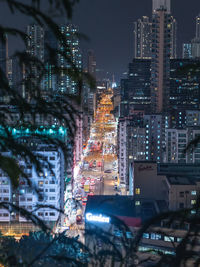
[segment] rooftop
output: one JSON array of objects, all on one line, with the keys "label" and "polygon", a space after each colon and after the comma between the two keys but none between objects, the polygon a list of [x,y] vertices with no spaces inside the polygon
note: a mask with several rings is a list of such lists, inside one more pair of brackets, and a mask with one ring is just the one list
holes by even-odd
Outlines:
[{"label": "rooftop", "polygon": [[137,198],[137,199],[131,196],[117,196],[119,195],[111,196],[99,195],[95,195],[93,196],[88,196],[88,199],[86,209],[86,213],[89,212],[95,214],[99,213],[102,214],[113,216],[115,216],[121,219],[126,222],[128,222],[130,218],[137,218],[141,220],[139,221],[145,221],[156,215],[155,201],[142,199]]},{"label": "rooftop", "polygon": [[185,176],[167,176],[168,182],[172,185],[196,185],[195,181],[192,179]]}]

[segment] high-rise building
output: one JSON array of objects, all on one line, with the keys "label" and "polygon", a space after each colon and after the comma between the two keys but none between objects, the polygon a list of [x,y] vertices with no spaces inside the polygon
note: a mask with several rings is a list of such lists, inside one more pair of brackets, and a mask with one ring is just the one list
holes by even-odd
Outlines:
[{"label": "high-rise building", "polygon": [[[49,171],[48,168],[44,167],[42,172],[38,173],[35,168],[34,164],[29,163],[29,164],[20,158],[18,159],[19,165],[24,167],[24,173],[29,177],[31,182],[35,189],[34,189],[28,185],[27,179],[23,178],[20,178],[19,185],[17,192],[13,189],[10,179],[1,169],[0,174],[1,174],[0,179],[1,201],[5,201],[10,202],[30,212],[37,216],[41,219],[47,222],[55,222],[59,219],[60,214],[59,210],[64,208],[64,159],[63,152],[58,148],[52,145],[39,145],[32,140],[31,140],[33,147],[32,146],[33,152],[36,157],[40,157],[40,161],[45,158],[53,167],[53,172]],[[27,222],[27,219],[21,215],[17,211],[9,212],[8,210],[1,208],[0,211],[0,222],[12,222],[19,223]],[[45,207],[37,209],[38,204]],[[37,194],[35,190],[37,188],[39,194]],[[5,155],[12,156],[6,152]],[[52,209],[50,206],[54,207],[56,209]],[[27,141],[26,137],[23,139]]]},{"label": "high-rise building", "polygon": [[144,124],[143,117],[139,115],[135,115],[135,116],[126,117],[122,118],[119,118],[118,129],[118,157],[119,161],[118,163],[120,183],[128,185],[129,181],[129,166],[131,162],[132,164],[134,160],[145,160],[145,138],[146,140],[145,132],[145,128]]},{"label": "high-rise building", "polygon": [[162,8],[166,9],[167,13],[171,13],[171,0],[153,0],[153,3],[152,8],[153,14],[156,10],[160,9],[164,9]]},{"label": "high-rise building", "polygon": [[144,115],[144,122],[146,129],[146,146],[145,150],[146,156],[146,160],[151,161],[162,162],[163,160],[163,151],[165,138],[165,115],[155,114]]},{"label": "high-rise building", "polygon": [[191,149],[186,152],[185,151],[186,148],[189,143],[200,135],[200,132],[199,127],[190,127],[192,128],[178,129],[167,129],[166,132],[166,162],[171,163],[200,163],[200,145],[198,144],[193,151],[192,149]]},{"label": "high-rise building", "polygon": [[6,102],[7,97],[7,93],[4,89],[2,85],[3,80],[5,82],[6,82],[6,78],[8,78],[8,59],[8,42],[7,37],[6,35],[1,33],[0,36],[0,70],[1,82],[2,80],[0,87],[0,102]]},{"label": "high-rise building", "polygon": [[182,109],[186,110],[189,109],[199,109],[200,107],[200,76],[199,72],[190,72],[188,69],[188,72],[182,71],[179,69],[182,67],[189,65],[195,64],[199,61],[188,59],[173,59],[175,60],[170,60],[170,80],[169,101],[169,105],[171,109],[173,108],[177,110]]},{"label": "high-rise building", "polygon": [[129,70],[128,74],[127,79],[123,80],[121,80],[121,94],[122,98],[121,102],[120,115],[123,116],[127,116],[133,114],[135,110],[143,110],[147,112],[150,111],[151,94],[151,90],[150,86],[151,82],[150,80],[151,76],[150,67],[151,69],[151,61],[146,59],[133,59],[133,60],[129,65]]},{"label": "high-rise building", "polygon": [[[44,84],[44,90],[48,92],[49,91],[57,91],[58,83],[58,74],[55,73],[54,70],[58,62],[57,63],[58,58],[57,60],[58,54],[57,56],[58,46],[58,41],[54,34],[50,30],[46,30],[45,33],[45,39],[44,37],[45,43],[45,48],[44,55],[45,67],[46,71],[44,75],[43,86]],[[52,51],[54,51],[55,54],[51,55]]]},{"label": "high-rise building", "polygon": [[192,58],[200,58],[200,16],[199,14],[196,18],[196,29],[195,38],[191,41],[192,47]]},{"label": "high-rise building", "polygon": [[21,96],[25,98],[25,93],[23,80],[24,76],[24,69],[22,64],[20,64],[19,59],[16,57],[15,56],[12,60],[12,75],[11,73],[12,79],[12,88],[16,90]]},{"label": "high-rise building", "polygon": [[152,50],[151,73],[151,108],[153,112],[159,113],[167,109],[168,109],[169,91],[169,83],[170,65],[171,43],[171,37],[173,32],[172,29],[173,22],[173,18],[165,8],[155,10],[152,17]]},{"label": "high-rise building", "polygon": [[191,59],[192,57],[192,44],[190,43],[183,43],[183,47],[182,58],[185,59]]},{"label": "high-rise building", "polygon": [[194,38],[191,43],[192,45],[192,58],[196,59],[200,58],[200,38]]},{"label": "high-rise building", "polygon": [[27,26],[27,37],[28,35],[27,42],[27,53],[28,53],[32,56],[36,57],[37,58],[41,61],[43,62],[44,60],[44,30],[40,25],[34,24],[32,24]]},{"label": "high-rise building", "polygon": [[39,86],[42,90],[43,88],[43,83],[42,74],[43,72],[39,65],[34,58],[38,60],[39,62],[43,63],[44,61],[44,28],[37,24],[32,24],[27,26],[27,34],[26,51],[33,59],[29,64],[25,64],[25,77],[27,82],[29,83],[28,88],[26,86],[25,97],[29,100],[27,101],[31,101],[32,97],[32,96],[36,96],[38,94],[37,89]]},{"label": "high-rise building", "polygon": [[177,23],[176,19],[172,16],[171,17],[171,26],[168,25],[168,28],[171,27],[171,34],[170,49],[170,58],[173,59],[177,58]]},{"label": "high-rise building", "polygon": [[8,51],[7,36],[2,34],[0,34],[0,68],[2,72],[6,75],[7,75],[7,65]]},{"label": "high-rise building", "polygon": [[93,50],[89,50],[88,53],[88,60],[87,64],[88,62],[87,70],[90,75],[95,79],[96,79],[96,60],[95,55]]},{"label": "high-rise building", "polygon": [[151,38],[152,24],[150,21],[149,17],[145,16],[141,17],[143,18],[137,20],[134,24],[134,58],[143,59],[147,59],[151,58]]},{"label": "high-rise building", "polygon": [[[58,64],[61,69],[61,73],[58,79],[58,89],[59,93],[67,93],[71,95],[75,95],[78,94],[78,82],[74,77],[72,78],[74,71],[74,67],[75,67],[77,71],[82,71],[82,57],[79,45],[79,41],[77,33],[78,33],[78,29],[77,26],[70,24],[66,24],[68,25],[62,25],[60,28],[62,34],[64,35],[65,39],[65,43],[59,43],[59,49],[61,53],[59,53],[58,58]],[[64,57],[67,56],[68,60]]]},{"label": "high-rise building", "polygon": [[200,13],[196,18],[196,36],[194,37],[199,38],[200,38]]}]

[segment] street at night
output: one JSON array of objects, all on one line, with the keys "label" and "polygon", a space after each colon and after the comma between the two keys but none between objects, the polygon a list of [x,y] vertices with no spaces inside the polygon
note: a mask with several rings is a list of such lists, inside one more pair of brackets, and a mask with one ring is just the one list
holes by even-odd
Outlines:
[{"label": "street at night", "polygon": [[[62,222],[62,227],[58,227],[58,231],[68,229],[68,236],[82,236],[82,230],[84,230],[84,213],[88,195],[120,195],[122,193],[119,187],[118,178],[118,164],[116,152],[117,124],[112,113],[113,109],[113,104],[111,99],[113,95],[112,89],[109,89],[107,93],[103,93],[100,98],[99,104],[98,104],[94,120],[90,132],[90,137],[87,143],[84,147],[82,159],[74,169],[74,181],[72,190],[72,194],[70,190],[65,192],[65,217]],[[77,223],[77,217],[79,214],[81,218],[81,221]]]}]

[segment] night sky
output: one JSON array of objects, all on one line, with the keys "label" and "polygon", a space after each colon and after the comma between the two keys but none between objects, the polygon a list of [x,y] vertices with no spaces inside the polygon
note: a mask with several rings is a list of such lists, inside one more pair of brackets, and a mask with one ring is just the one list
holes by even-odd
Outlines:
[{"label": "night sky", "polygon": [[[135,21],[143,15],[151,16],[151,0],[80,0],[80,4],[76,6],[73,19],[73,22],[79,26],[81,32],[87,35],[91,40],[88,42],[82,40],[81,45],[84,55],[88,49],[92,48],[95,52],[97,61],[97,67],[106,71],[110,78],[114,72],[117,82],[122,76],[122,75],[127,69],[128,64],[133,57],[133,22]],[[195,18],[200,12],[200,0],[172,0],[172,13],[177,20],[178,24],[178,52],[181,56],[181,45],[183,42],[187,42],[194,37],[195,31]],[[4,4],[0,4],[0,23],[10,25],[14,22],[14,25],[23,29],[30,20],[19,15],[15,16],[15,23]],[[12,41],[9,45],[10,51],[13,51],[18,44]]]}]

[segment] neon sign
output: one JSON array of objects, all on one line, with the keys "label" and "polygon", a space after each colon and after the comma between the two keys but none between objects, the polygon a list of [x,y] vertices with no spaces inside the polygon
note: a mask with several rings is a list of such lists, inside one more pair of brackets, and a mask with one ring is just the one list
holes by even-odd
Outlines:
[{"label": "neon sign", "polygon": [[93,213],[86,213],[86,220],[88,221],[95,222],[110,223],[110,217],[103,216],[102,214],[96,215],[91,214]]}]

